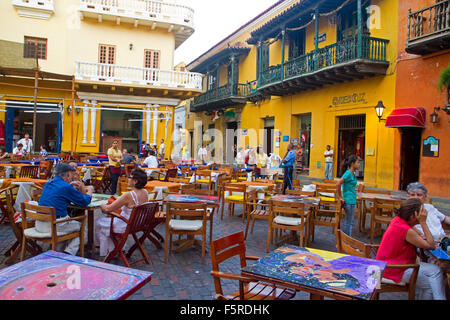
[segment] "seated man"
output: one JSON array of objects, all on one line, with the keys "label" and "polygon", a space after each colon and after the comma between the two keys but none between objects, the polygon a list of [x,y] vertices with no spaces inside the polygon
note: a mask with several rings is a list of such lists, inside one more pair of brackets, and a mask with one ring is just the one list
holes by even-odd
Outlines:
[{"label": "seated man", "polygon": [[[91,186],[86,187],[86,194],[84,195],[76,189],[80,187],[80,181],[74,181],[74,174],[75,170],[69,164],[61,163],[56,166],[54,178],[45,184],[39,201],[39,205],[42,206],[54,207],[57,220],[64,220],[70,218],[67,211],[69,205],[73,204],[80,207],[85,207],[90,204],[93,191]],[[68,221],[70,222],[62,223],[57,225],[57,230],[63,232],[73,232],[79,230],[81,226],[81,223],[77,221]],[[79,237],[70,240],[63,252],[74,255],[78,252],[80,241]],[[42,232],[50,232],[50,223],[43,221],[36,221],[36,230]],[[63,242],[61,244],[60,245],[64,246]]]},{"label": "seated man", "polygon": [[127,149],[123,149],[123,163],[126,164],[133,164],[137,163],[137,161],[135,157],[131,154],[127,152],[129,151]]},{"label": "seated man", "polygon": [[86,189],[87,191],[85,184],[82,182],[80,172],[78,169],[78,166],[76,162],[70,162],[69,165],[70,166],[75,170],[72,175],[73,175],[73,182],[78,181],[76,182],[80,182],[72,185],[80,192],[84,195],[86,194]]},{"label": "seated man", "polygon": [[[448,226],[450,226],[450,217],[445,215],[440,212],[431,204],[426,203],[427,195],[427,190],[425,186],[418,182],[414,182],[416,183],[411,183],[407,186],[407,190],[409,198],[417,198],[421,201],[424,206],[424,208],[428,213],[426,223],[435,241],[439,241],[445,236],[445,232],[442,225],[443,223]],[[414,227],[422,233],[424,233],[420,225]]]},{"label": "seated man", "polygon": [[22,144],[20,142],[13,150],[13,155],[17,156],[21,156],[25,155],[25,151]]},{"label": "seated man", "polygon": [[157,159],[155,155],[155,151],[154,150],[150,150],[149,152],[149,156],[144,160],[143,165],[143,166],[147,166],[149,168],[158,168],[158,164],[159,166]]}]

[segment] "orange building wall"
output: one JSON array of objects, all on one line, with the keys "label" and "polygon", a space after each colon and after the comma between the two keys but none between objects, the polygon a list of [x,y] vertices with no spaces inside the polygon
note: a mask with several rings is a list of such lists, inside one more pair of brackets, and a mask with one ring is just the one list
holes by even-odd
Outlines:
[{"label": "orange building wall", "polygon": [[[446,104],[446,92],[439,91],[437,85],[441,71],[447,67],[450,61],[450,50],[440,51],[436,53],[424,56],[413,55],[406,53],[405,49],[407,37],[408,9],[415,11],[436,3],[432,0],[410,0],[406,1],[399,1],[399,32],[397,70],[396,103],[396,108],[411,107],[424,107],[427,111],[427,119],[426,128],[422,133],[422,141],[430,136],[440,139],[439,158],[421,157],[420,162],[420,182],[426,186],[430,196],[449,197],[450,193],[450,133],[449,129],[450,117],[444,111],[439,111],[439,122],[433,125],[430,121],[430,114],[434,112],[434,108]],[[391,129],[396,130],[395,134],[394,175],[394,186],[398,189],[400,172],[400,155],[401,141],[399,129]]]}]

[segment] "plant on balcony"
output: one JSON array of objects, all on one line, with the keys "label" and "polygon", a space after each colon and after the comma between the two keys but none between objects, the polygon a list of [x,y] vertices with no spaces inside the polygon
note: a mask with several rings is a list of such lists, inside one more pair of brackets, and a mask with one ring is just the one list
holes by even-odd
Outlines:
[{"label": "plant on balcony", "polygon": [[440,76],[439,79],[438,87],[441,92],[445,89],[446,87],[448,91],[450,87],[450,62],[448,66],[448,67],[442,71]]}]

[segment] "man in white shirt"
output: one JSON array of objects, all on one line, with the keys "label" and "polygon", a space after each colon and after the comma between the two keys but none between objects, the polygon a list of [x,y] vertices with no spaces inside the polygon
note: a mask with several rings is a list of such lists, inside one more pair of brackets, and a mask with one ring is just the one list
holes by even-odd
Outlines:
[{"label": "man in white shirt", "polygon": [[158,161],[153,150],[150,150],[149,152],[149,156],[144,160],[143,165],[143,166],[147,166],[149,168],[158,168]]},{"label": "man in white shirt", "polygon": [[13,155],[19,156],[23,156],[25,153],[25,151],[22,144],[20,142],[13,150]]},{"label": "man in white shirt", "polygon": [[331,151],[331,146],[329,145],[326,146],[326,151],[324,152],[325,162],[325,175],[324,179],[329,180],[333,180],[333,161],[334,153],[332,149]]},{"label": "man in white shirt", "polygon": [[165,155],[165,148],[164,139],[161,139],[161,143],[159,147],[159,155],[162,160],[164,159]]},{"label": "man in white shirt", "polygon": [[33,150],[33,143],[31,139],[29,138],[29,134],[25,134],[24,138],[20,139],[17,144],[22,144],[23,148],[25,154],[28,154],[32,152]]},{"label": "man in white shirt", "polygon": [[[427,190],[424,185],[418,182],[408,184],[407,189],[409,198],[416,198],[420,199],[424,206],[424,208],[428,213],[426,221],[428,227],[435,241],[439,241],[445,236],[445,232],[442,225],[443,223],[450,227],[450,217],[445,215],[440,212],[431,204],[425,203],[427,198]],[[414,227],[423,234],[423,231],[420,225]]]}]

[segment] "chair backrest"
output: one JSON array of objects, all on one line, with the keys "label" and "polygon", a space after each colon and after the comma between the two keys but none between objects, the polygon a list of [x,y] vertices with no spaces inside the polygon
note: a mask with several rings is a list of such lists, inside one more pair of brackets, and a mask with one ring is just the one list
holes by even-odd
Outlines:
[{"label": "chair backrest", "polygon": [[206,165],[198,165],[197,170],[210,170],[210,166]]},{"label": "chair backrest", "polygon": [[176,178],[178,174],[178,169],[174,168],[173,169],[169,169],[166,171],[165,180],[166,181],[168,181],[169,178]]},{"label": "chair backrest", "polygon": [[385,199],[375,199],[374,204],[374,208],[376,216],[377,215],[381,213],[386,214],[386,213],[391,215],[394,216],[394,210],[395,208],[399,208],[403,200]]},{"label": "chair backrest", "polygon": [[209,180],[211,183],[212,179],[212,172],[209,170],[196,170],[195,173],[195,181],[199,180],[200,179],[205,179]]},{"label": "chair backrest", "polygon": [[21,239],[20,238],[22,234],[20,230],[16,224],[14,220],[15,210],[13,206],[14,204],[14,197],[13,190],[19,188],[19,185],[14,185],[7,188],[1,189],[0,192],[0,198],[3,194],[4,196],[4,200],[0,201],[0,207],[2,211],[7,217],[12,228],[14,233],[15,233],[17,239]]},{"label": "chair backrest", "polygon": [[272,216],[280,215],[284,216],[299,217],[303,218],[305,214],[305,207],[304,203],[291,202],[283,201],[276,201],[272,200],[274,201],[270,201],[270,207],[269,205],[270,211]]},{"label": "chair backrest", "polygon": [[230,192],[231,195],[233,192],[246,193],[246,186],[243,184],[229,183],[225,183],[223,187],[223,192]]},{"label": "chair backrest", "polygon": [[202,203],[177,203],[167,202],[167,210],[166,214],[167,218],[166,224],[171,219],[178,217],[181,219],[188,220],[203,220],[205,224],[207,214],[207,210],[206,212],[207,205]]},{"label": "chair backrest", "polygon": [[27,166],[21,167],[19,175],[20,178],[27,178],[38,179],[39,177],[39,166],[37,165],[35,166]]},{"label": "chair backrest", "polygon": [[274,184],[277,182],[275,180],[265,179],[255,179],[255,182],[269,183]]},{"label": "chair backrest", "polygon": [[345,234],[342,230],[338,229],[336,232],[336,244],[338,253],[345,253],[350,255],[368,258],[370,257],[370,247],[364,243],[349,236]]},{"label": "chair backrest", "polygon": [[180,190],[182,194],[187,194],[193,190],[195,190],[195,184],[183,184],[182,186],[181,184]]},{"label": "chair backrest", "polygon": [[391,195],[392,193],[392,192],[388,190],[384,190],[378,189],[370,188],[363,186],[362,192],[367,193],[378,194]]},{"label": "chair backrest", "polygon": [[339,182],[336,180],[331,180],[325,179],[324,178],[323,183],[330,184],[335,184],[335,185]]},{"label": "chair backrest", "polygon": [[125,172],[127,177],[129,177],[130,176],[132,171],[136,168],[136,165],[134,164],[125,164]]},{"label": "chair backrest", "polygon": [[287,195],[291,195],[308,196],[313,197],[317,194],[316,193],[315,191],[311,191],[293,190],[288,190],[287,188],[286,193]]},{"label": "chair backrest", "polygon": [[[240,268],[246,267],[246,249],[244,241],[244,235],[243,230],[239,232],[235,233],[213,241],[212,240],[210,248],[211,250],[212,271],[220,272],[219,265],[223,262],[238,255],[240,262]],[[215,289],[216,293],[223,295],[223,290],[221,284],[220,278],[214,276],[214,281]]]},{"label": "chair backrest", "polygon": [[[53,165],[53,161],[41,161],[40,164],[41,174],[41,178],[45,179],[49,179],[50,178]],[[45,174],[42,174],[43,173]]]},{"label": "chair backrest", "polygon": [[154,218],[159,206],[158,202],[150,202],[134,207],[130,215],[129,223],[127,227],[127,233],[134,233],[148,230],[154,226]]},{"label": "chair backrest", "polygon": [[187,189],[183,189],[181,190],[181,194],[199,195],[212,196],[214,195],[214,190],[202,189],[189,188]]},{"label": "chair backrest", "polygon": [[292,185],[295,189],[295,187],[300,187],[301,183],[300,185],[300,179],[295,179],[293,180],[292,181]]}]

